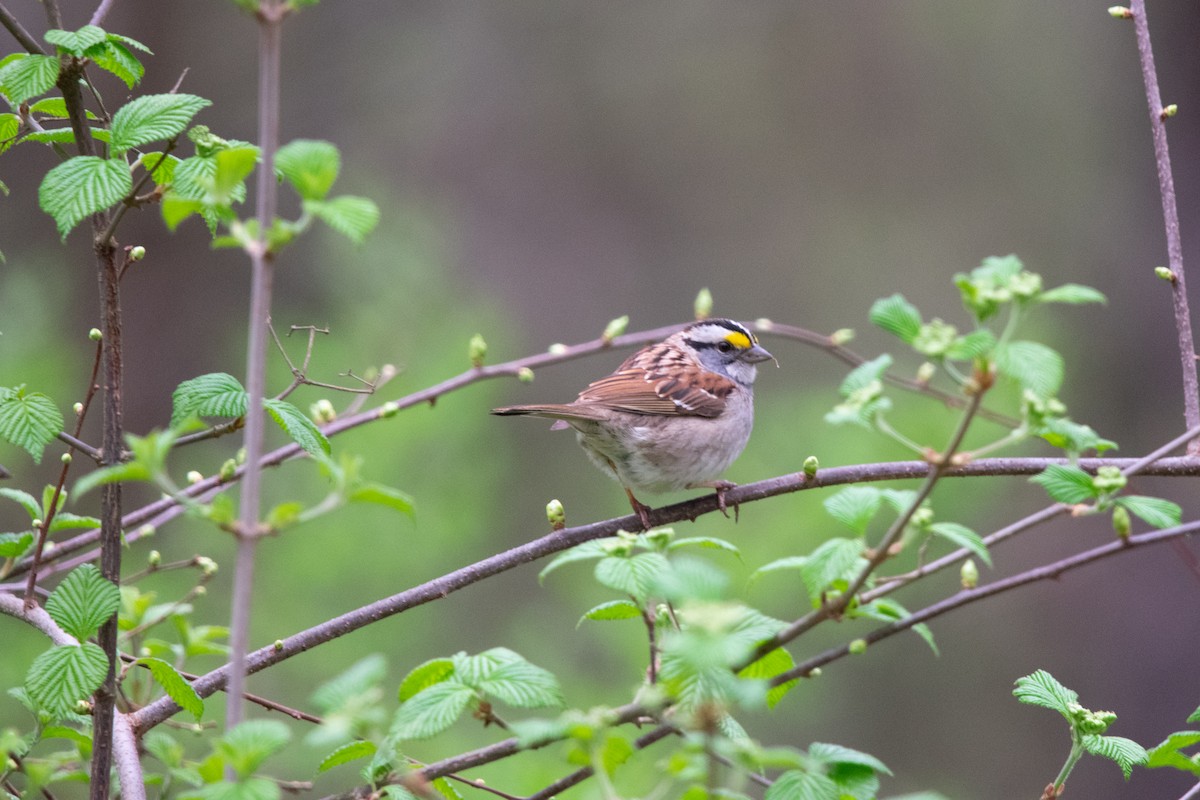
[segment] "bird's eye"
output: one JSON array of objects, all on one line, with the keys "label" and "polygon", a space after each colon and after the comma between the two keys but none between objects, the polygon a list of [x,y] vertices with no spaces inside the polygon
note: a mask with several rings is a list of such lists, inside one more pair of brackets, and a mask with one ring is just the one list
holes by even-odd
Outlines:
[{"label": "bird's eye", "polygon": [[726,341],[722,341],[717,344],[717,348],[719,352],[724,353],[728,353],[733,350],[733,346],[730,342]]}]

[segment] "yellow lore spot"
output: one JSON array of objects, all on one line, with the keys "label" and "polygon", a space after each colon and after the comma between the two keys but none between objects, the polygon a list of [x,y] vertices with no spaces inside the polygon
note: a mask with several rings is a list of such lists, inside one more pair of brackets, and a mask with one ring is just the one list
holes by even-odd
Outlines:
[{"label": "yellow lore spot", "polygon": [[725,340],[738,349],[749,349],[753,344],[752,339],[743,333],[736,331],[732,331],[725,336]]}]

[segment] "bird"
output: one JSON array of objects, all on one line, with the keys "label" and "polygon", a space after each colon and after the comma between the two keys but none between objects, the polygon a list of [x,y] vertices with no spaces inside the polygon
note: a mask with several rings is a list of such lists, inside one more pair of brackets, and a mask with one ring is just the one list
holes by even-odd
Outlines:
[{"label": "bird", "polygon": [[650,530],[649,507],[638,500],[634,492],[654,494],[697,488],[715,489],[719,507],[725,513],[725,492],[736,485],[719,477],[740,455],[748,441],[753,425],[753,388],[759,363],[775,359],[744,324],[728,319],[710,318],[692,323],[661,341],[634,352],[613,373],[591,383],[571,403],[515,405],[491,409],[493,415],[510,416],[526,415],[556,420],[551,429],[574,428],[579,444],[598,468],[620,483],[645,530]]}]

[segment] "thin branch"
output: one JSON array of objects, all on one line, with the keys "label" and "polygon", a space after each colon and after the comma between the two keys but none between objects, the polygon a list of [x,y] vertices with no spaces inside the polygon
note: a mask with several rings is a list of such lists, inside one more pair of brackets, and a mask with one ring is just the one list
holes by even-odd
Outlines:
[{"label": "thin branch", "polygon": [[[1156,165],[1162,205],[1173,296],[1173,307],[1183,372],[1185,420],[1188,429],[1200,426],[1200,383],[1197,376],[1196,354],[1187,296],[1178,213],[1166,132],[1167,115],[1164,111],[1156,73],[1144,0],[1133,0],[1131,6],[1144,85],[1151,125]],[[1188,452],[1193,455],[1200,454],[1200,439],[1189,445]]]},{"label": "thin branch", "polygon": [[0,23],[29,54],[46,55],[45,51],[33,36],[29,34],[3,3],[0,3]]},{"label": "thin branch", "polygon": [[90,25],[102,27],[105,19],[115,4],[115,0],[102,0],[94,12],[89,22]]},{"label": "thin branch", "polygon": [[[567,789],[579,784],[594,774],[594,767],[586,766],[550,784],[525,798],[525,800],[550,800]],[[655,728],[637,739],[634,744],[634,750],[641,750],[679,731],[673,726],[664,724]]]}]

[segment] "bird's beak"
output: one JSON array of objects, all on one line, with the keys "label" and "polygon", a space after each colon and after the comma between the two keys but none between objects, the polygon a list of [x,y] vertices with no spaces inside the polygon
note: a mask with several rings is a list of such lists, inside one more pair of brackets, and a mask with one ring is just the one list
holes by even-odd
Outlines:
[{"label": "bird's beak", "polygon": [[748,363],[757,363],[769,360],[775,361],[777,367],[779,366],[777,361],[773,355],[760,345],[756,344],[752,347],[743,353],[741,359]]}]

